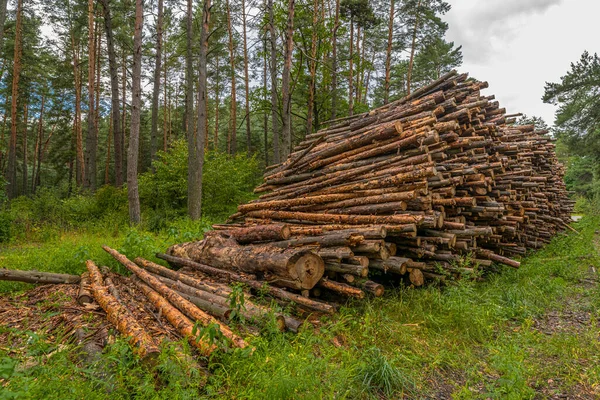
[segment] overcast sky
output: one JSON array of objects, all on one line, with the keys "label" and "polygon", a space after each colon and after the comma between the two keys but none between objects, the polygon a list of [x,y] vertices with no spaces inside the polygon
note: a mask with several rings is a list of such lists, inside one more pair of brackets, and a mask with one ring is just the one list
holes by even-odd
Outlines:
[{"label": "overcast sky", "polygon": [[472,77],[489,82],[490,86],[485,93],[494,94],[508,113],[522,112],[530,116],[540,116],[550,124],[554,122],[554,107],[541,102],[545,81],[556,82],[569,70],[571,62],[577,61],[585,49],[592,53],[600,52],[600,0],[447,0],[453,8],[445,17],[449,25],[448,39],[463,47],[464,62],[461,71],[470,73]]}]

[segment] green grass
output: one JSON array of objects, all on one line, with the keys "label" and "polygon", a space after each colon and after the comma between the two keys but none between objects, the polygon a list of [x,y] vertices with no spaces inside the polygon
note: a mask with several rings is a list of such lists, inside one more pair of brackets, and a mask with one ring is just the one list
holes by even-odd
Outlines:
[{"label": "green grass", "polygon": [[[28,345],[15,358],[8,358],[6,350],[0,349],[0,398],[133,398],[311,399],[334,398],[438,398],[449,395],[459,399],[514,399],[545,398],[555,394],[592,398],[600,394],[600,343],[598,336],[600,293],[597,283],[587,283],[589,266],[600,267],[600,257],[594,241],[600,238],[595,232],[600,223],[600,217],[587,216],[575,226],[581,234],[560,235],[546,248],[527,257],[519,270],[503,269],[483,283],[465,282],[441,289],[434,287],[420,289],[400,288],[389,292],[382,298],[346,304],[333,319],[324,319],[317,331],[307,330],[295,335],[264,329],[261,336],[249,337],[248,341],[256,348],[254,354],[238,351],[216,354],[211,360],[201,360],[210,372],[208,376],[180,357],[172,344],[166,347],[157,366],[150,368],[140,365],[127,345],[121,341],[109,346],[96,365],[84,367],[77,360],[77,349],[72,346],[59,346],[41,333],[18,331],[10,334],[27,338]],[[86,257],[117,267],[99,247],[103,243],[125,251],[130,256],[148,256],[174,242],[189,239],[200,231],[200,227],[181,222],[158,234],[135,231],[112,232],[108,235],[86,233],[64,234],[45,243],[25,245],[14,244],[2,251],[0,264],[13,268],[81,273]],[[21,284],[0,283],[3,295],[29,287]],[[582,323],[576,316],[586,316]]]}]

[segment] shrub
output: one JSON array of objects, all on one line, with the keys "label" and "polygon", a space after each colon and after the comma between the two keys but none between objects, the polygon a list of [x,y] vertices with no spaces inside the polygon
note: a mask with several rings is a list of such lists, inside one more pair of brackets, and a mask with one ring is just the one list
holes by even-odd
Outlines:
[{"label": "shrub", "polygon": [[[252,190],[260,178],[260,169],[256,158],[241,154],[234,156],[212,151],[206,153],[203,175],[203,214],[210,218],[219,218],[234,212],[237,205],[252,198]],[[168,152],[159,152],[157,159],[152,165],[153,170],[141,175],[139,181],[141,205],[155,211],[150,214],[152,218],[172,219],[178,215],[184,215],[187,207],[187,145],[185,141],[176,141]]]}]

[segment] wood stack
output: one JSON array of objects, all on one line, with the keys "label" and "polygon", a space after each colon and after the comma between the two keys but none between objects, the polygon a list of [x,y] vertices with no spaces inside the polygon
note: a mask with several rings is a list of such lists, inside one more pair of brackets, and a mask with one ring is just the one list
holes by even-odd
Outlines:
[{"label": "wood stack", "polygon": [[307,137],[294,150],[287,161],[268,170],[264,183],[255,190],[262,194],[259,199],[240,206],[227,225],[217,225],[204,241],[175,245],[168,250],[173,264],[188,259],[223,270],[243,271],[272,284],[316,296],[329,292],[360,298],[367,292],[382,294],[382,286],[368,279],[381,280],[382,275],[400,276],[418,286],[431,279],[441,281],[490,267],[494,262],[518,268],[519,262],[510,258],[548,243],[556,233],[567,228],[573,204],[569,199],[563,180],[564,168],[557,160],[552,139],[533,126],[515,126],[515,115],[509,116],[493,97],[480,94],[488,83],[475,81],[453,71],[407,97],[366,113],[333,121],[333,125]]}]

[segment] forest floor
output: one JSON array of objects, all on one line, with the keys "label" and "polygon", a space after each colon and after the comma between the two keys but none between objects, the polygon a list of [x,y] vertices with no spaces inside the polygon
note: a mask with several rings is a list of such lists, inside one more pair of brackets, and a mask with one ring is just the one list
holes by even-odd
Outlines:
[{"label": "forest floor", "polygon": [[[600,216],[587,216],[572,226],[580,232],[559,236],[548,246],[524,259],[520,270],[503,269],[480,282],[463,281],[443,288],[431,287],[416,289],[401,287],[389,291],[381,298],[346,303],[335,317],[324,318],[318,329],[305,329],[297,335],[278,332],[267,327],[247,339],[256,349],[252,355],[240,350],[218,353],[208,361],[187,357],[192,353],[184,342],[166,343],[157,365],[151,368],[140,364],[127,344],[109,334],[110,343],[99,358],[92,360],[83,360],[78,347],[62,335],[59,322],[71,319],[55,305],[73,294],[66,288],[39,287],[5,282],[0,283],[0,399],[23,398],[172,398],[311,399],[333,398],[486,399],[600,399]],[[0,249],[0,267],[79,273],[84,269],[83,261],[88,258],[118,268],[100,248],[102,243],[120,249],[130,256],[148,256],[174,242],[174,237],[135,231],[126,233],[116,231],[109,235],[80,232],[67,232],[43,242],[32,244],[16,243]],[[90,309],[76,313],[93,327],[98,318],[98,310]],[[20,307],[26,317],[14,323],[14,308]]]}]

